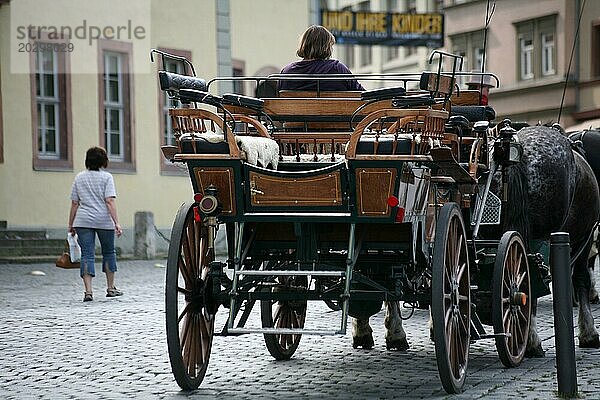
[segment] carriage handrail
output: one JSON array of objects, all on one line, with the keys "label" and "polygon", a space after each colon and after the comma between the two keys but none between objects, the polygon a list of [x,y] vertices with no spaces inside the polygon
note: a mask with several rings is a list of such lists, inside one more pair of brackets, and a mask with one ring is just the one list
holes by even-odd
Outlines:
[{"label": "carriage handrail", "polygon": [[365,81],[382,81],[401,82],[405,87],[408,82],[418,82],[421,74],[409,73],[375,73],[371,74],[329,74],[325,75],[321,74],[271,74],[267,76],[252,76],[238,77],[234,76],[218,77],[214,77],[207,82],[208,89],[212,83],[220,81],[226,81],[230,82],[239,81],[255,81],[257,86],[262,82],[273,82],[289,80],[314,80],[318,81],[331,80],[338,80],[359,79]]},{"label": "carriage handrail", "polygon": [[490,77],[494,79],[496,83],[494,87],[498,88],[499,86],[499,80],[498,76],[493,73],[489,72],[478,72],[472,71],[470,72],[460,71],[455,73],[456,76],[475,76],[486,77]]},{"label": "carriage handrail", "polygon": [[170,58],[176,60],[181,61],[190,66],[191,72],[195,78],[196,74],[193,64],[185,57],[176,55],[156,49],[151,49],[150,54],[151,62],[154,62],[154,53],[161,55],[162,65],[164,71],[165,61],[164,63],[165,58]]}]

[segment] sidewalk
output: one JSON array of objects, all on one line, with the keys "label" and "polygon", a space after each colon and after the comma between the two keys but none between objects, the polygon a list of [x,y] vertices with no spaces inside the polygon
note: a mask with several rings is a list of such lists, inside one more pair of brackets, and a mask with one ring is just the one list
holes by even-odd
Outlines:
[{"label": "sidewalk", "polygon": [[[554,338],[551,297],[544,298],[540,301],[538,327],[546,353],[546,358],[525,360],[519,368],[505,369],[498,358],[493,340],[482,340],[472,344],[464,394],[449,397],[443,390],[437,372],[434,348],[428,337],[427,312],[419,309],[405,324],[411,347],[407,352],[389,352],[385,349],[383,311],[372,318],[370,323],[374,330],[375,348],[370,351],[354,350],[351,345],[351,335],[330,337],[304,336],[296,353],[290,361],[276,362],[268,354],[261,335],[247,335],[235,337],[215,337],[208,372],[199,390],[189,394],[181,392],[172,375],[168,358],[164,322],[164,260],[147,261],[120,261],[116,285],[126,293],[122,297],[106,299],[103,273],[94,278],[94,302],[82,303],[83,289],[77,270],[61,270],[49,264],[0,265],[0,399],[170,399],[182,396],[189,399],[235,398],[244,399],[334,398],[341,399],[389,398],[484,399],[557,399]],[[579,391],[582,399],[600,399],[600,350],[576,348]],[[310,303],[306,326],[338,325],[340,316],[319,303]],[[227,314],[221,310],[217,316],[217,330],[221,329]],[[596,327],[600,326],[600,305],[593,305]],[[33,270],[45,272],[43,276],[28,275]]]}]

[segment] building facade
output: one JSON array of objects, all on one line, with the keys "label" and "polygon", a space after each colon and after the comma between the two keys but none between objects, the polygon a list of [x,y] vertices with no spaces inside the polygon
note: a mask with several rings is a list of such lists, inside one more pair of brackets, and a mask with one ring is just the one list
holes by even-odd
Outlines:
[{"label": "building facade", "polygon": [[[218,76],[264,76],[277,72],[296,57],[299,34],[310,24],[319,23],[319,9],[398,12],[443,12],[445,17],[444,50],[464,56],[464,71],[482,69],[498,75],[501,87],[492,89],[489,98],[499,117],[532,123],[558,121],[565,126],[600,117],[600,1],[567,0],[497,1],[485,36],[486,0],[172,0],[143,0],[121,3],[122,13],[115,13],[113,9],[52,9],[56,19],[74,27],[105,12],[107,21],[117,21],[120,14],[135,13],[132,4],[143,4],[145,39],[95,40],[71,52],[41,51],[27,53],[22,65],[15,69],[15,7],[26,0],[0,0],[0,220],[15,228],[46,228],[52,238],[65,236],[71,184],[76,173],[84,168],[85,149],[98,144],[107,148],[110,156],[109,171],[114,175],[118,193],[118,210],[125,233],[117,244],[126,252],[132,251],[134,215],[137,211],[152,211],[157,229],[168,232],[179,204],[192,198],[190,181],[184,168],[172,165],[163,159],[159,146],[173,142],[167,110],[174,104],[159,91],[156,72],[161,62],[149,63],[150,47],[190,58],[198,76],[208,79]],[[337,44],[333,54],[357,73],[417,72],[431,69],[426,60],[433,48]],[[254,96],[253,82],[216,82],[210,90],[219,93],[231,91]],[[48,43],[67,47],[70,41],[51,39],[45,30],[26,42],[30,45]],[[183,62],[169,62],[164,68],[181,73],[187,69]],[[367,89],[383,86],[382,82],[362,82]],[[166,248],[166,241],[158,240],[158,247]],[[577,46],[573,47],[579,26]],[[488,39],[484,53],[484,36]]]},{"label": "building facade", "polygon": [[[592,118],[598,118],[600,109],[600,72],[600,3],[595,1],[563,0],[537,0],[526,2],[515,0],[497,1],[487,32],[487,48],[485,54],[485,70],[496,74],[500,80],[500,87],[490,90],[490,101],[497,113],[497,119],[509,117],[513,120],[531,123],[547,123],[559,121],[565,127]],[[485,17],[488,4],[487,0],[444,0],[444,12],[447,20],[446,33],[448,39],[447,50],[465,56],[465,70],[480,70],[483,62],[483,40],[485,32]]]},{"label": "building facade", "polygon": [[[245,1],[209,0],[144,0],[122,3],[120,14],[109,7],[94,9],[55,7],[46,11],[51,24],[44,23],[44,29],[31,35],[14,25],[21,16],[26,26],[34,19],[28,15],[15,15],[23,0],[1,0],[0,5],[0,220],[7,222],[8,228],[45,228],[51,238],[62,238],[66,233],[71,186],[76,173],[84,169],[85,151],[92,146],[104,146],[109,154],[109,171],[113,174],[118,193],[117,207],[124,234],[116,243],[125,252],[131,252],[134,241],[134,216],[137,211],[153,212],[155,226],[163,233],[168,233],[179,205],[193,196],[187,170],[165,161],[159,146],[173,142],[167,111],[173,104],[158,88],[157,73],[161,60],[150,63],[150,49],[155,48],[187,57],[192,61],[197,75],[208,80],[216,76],[263,75],[278,71],[295,57],[299,34],[316,19],[315,1],[305,0],[284,2],[267,0]],[[85,23],[90,26],[96,21],[108,21],[114,25],[122,25],[119,14],[133,15],[132,20],[144,29],[144,39],[72,41],[77,47],[72,51],[29,51],[25,62],[15,68],[14,63],[18,50],[12,41],[24,37],[29,50],[35,45],[39,49],[47,44],[68,46],[69,40],[56,39],[48,28],[52,23],[75,29]],[[167,62],[166,69],[182,73],[186,67],[180,62]],[[210,89],[221,93],[234,90],[230,82]],[[158,250],[168,247],[166,241],[157,239]],[[58,1],[37,4],[66,4],[70,0]],[[125,10],[136,2],[141,10]],[[238,91],[253,94],[249,86]]]}]

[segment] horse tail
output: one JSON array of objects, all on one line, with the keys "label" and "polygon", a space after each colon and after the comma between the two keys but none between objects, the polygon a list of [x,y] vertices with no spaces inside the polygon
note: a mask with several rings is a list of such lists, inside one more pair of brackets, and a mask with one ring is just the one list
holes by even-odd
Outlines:
[{"label": "horse tail", "polygon": [[529,230],[528,209],[529,203],[527,183],[527,179],[525,173],[525,167],[523,162],[506,168],[506,183],[503,190],[506,190],[507,200],[505,210],[505,215],[503,225],[503,231],[514,230],[520,233],[527,248],[529,247]]}]

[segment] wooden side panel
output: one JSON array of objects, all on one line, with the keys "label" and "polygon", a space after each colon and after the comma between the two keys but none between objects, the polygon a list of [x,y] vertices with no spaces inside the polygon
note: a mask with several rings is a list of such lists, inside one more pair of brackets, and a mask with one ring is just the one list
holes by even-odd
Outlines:
[{"label": "wooden side panel", "polygon": [[359,216],[389,216],[390,210],[387,200],[393,193],[397,172],[396,168],[357,168],[355,172],[357,196],[357,210]]},{"label": "wooden side panel", "polygon": [[222,207],[222,214],[236,215],[236,208],[234,190],[234,172],[232,167],[197,167],[193,169],[195,177],[202,194],[209,185],[214,185],[217,189],[218,197]]},{"label": "wooden side panel", "polygon": [[251,170],[249,174],[252,206],[283,206],[296,207],[319,206],[338,206],[342,204],[342,188],[340,171],[337,170],[319,175],[302,178],[294,178],[279,176],[264,175]]}]

